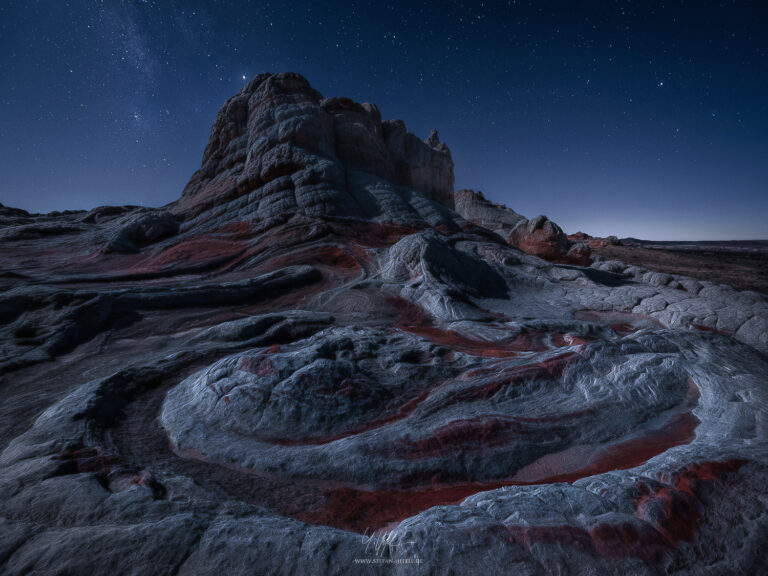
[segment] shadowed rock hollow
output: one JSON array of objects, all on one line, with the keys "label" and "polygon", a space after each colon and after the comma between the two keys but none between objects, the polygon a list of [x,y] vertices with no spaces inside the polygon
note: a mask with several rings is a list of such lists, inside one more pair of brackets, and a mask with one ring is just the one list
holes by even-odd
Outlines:
[{"label": "shadowed rock hollow", "polygon": [[[201,164],[177,202],[163,208],[109,207],[40,215],[0,206],[0,370],[4,400],[0,408],[0,559],[4,573],[164,573],[173,574],[330,573],[502,574],[577,573],[757,573],[768,541],[766,412],[768,404],[768,306],[763,295],[611,261],[590,263],[588,250],[543,216],[529,220],[470,191],[453,192],[452,156],[435,132],[422,142],[399,121],[382,121],[376,106],[338,98],[324,99],[298,74],[262,74],[226,103],[217,116]],[[359,564],[376,557],[388,561],[420,559],[418,564]],[[386,537],[367,547],[362,534],[377,530]]]}]

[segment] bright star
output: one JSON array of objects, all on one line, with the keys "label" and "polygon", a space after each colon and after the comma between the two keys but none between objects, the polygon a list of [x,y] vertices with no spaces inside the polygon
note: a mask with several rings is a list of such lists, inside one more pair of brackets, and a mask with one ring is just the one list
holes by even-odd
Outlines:
[{"label": "bright star", "polygon": [[242,79],[245,80],[246,79],[246,75],[242,75]]}]

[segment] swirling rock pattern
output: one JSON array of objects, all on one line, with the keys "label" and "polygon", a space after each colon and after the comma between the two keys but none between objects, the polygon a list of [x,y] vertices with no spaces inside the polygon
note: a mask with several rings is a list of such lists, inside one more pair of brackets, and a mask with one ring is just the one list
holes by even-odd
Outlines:
[{"label": "swirling rock pattern", "polygon": [[765,296],[611,261],[585,266],[549,262],[509,245],[506,234],[525,221],[457,194],[454,207],[451,155],[434,133],[422,143],[399,123],[382,121],[375,106],[319,96],[298,74],[259,75],[221,109],[199,170],[178,202],[160,211],[126,207],[41,215],[0,207],[0,323],[3,402],[0,409],[0,560],[3,573],[183,574],[322,573],[496,574],[761,573],[768,536],[768,388],[768,305]]}]

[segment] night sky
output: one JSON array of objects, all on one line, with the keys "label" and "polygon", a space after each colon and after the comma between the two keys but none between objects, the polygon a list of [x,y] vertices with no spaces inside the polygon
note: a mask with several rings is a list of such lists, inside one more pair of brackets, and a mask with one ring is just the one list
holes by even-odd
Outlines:
[{"label": "night sky", "polygon": [[218,107],[253,76],[264,71],[297,71],[325,96],[345,96],[378,104],[384,118],[403,118],[409,130],[424,138],[435,127],[453,151],[457,189],[469,186],[529,217],[543,212],[569,232],[661,239],[768,239],[768,5],[764,2],[450,2],[324,2],[24,1],[1,1],[0,10],[0,203],[36,211],[86,208],[106,204],[162,205],[176,198],[199,163]]}]

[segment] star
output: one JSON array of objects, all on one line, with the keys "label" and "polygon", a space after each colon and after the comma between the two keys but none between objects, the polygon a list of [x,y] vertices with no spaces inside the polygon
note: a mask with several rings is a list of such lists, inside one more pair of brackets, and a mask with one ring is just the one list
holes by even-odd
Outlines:
[{"label": "star", "polygon": [[243,81],[244,80],[246,80],[246,76],[244,73],[242,76]]}]

